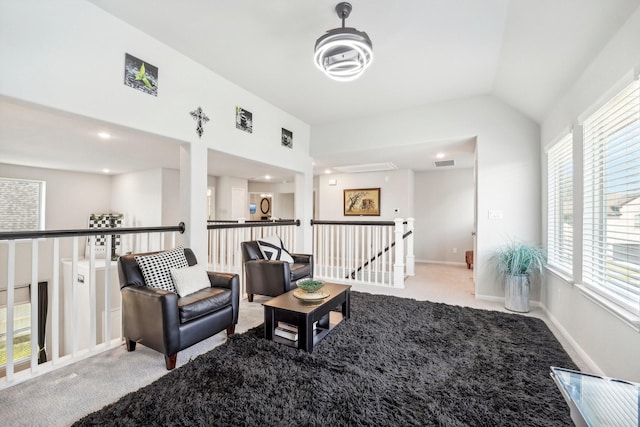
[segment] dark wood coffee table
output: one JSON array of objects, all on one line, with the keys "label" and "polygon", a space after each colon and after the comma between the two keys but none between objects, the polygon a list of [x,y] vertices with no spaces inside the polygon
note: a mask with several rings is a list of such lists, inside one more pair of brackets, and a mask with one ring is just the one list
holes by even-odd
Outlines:
[{"label": "dark wood coffee table", "polygon": [[[294,296],[293,290],[272,299],[264,304],[265,330],[265,339],[271,340],[311,352],[316,344],[320,342],[339,322],[350,318],[350,285],[327,283],[322,287],[330,292],[329,296],[321,300],[312,302],[304,301]],[[279,321],[288,323],[298,327],[298,341],[293,341],[275,335],[274,331]],[[333,310],[341,306],[341,315]],[[318,323],[314,330],[314,322]]]}]

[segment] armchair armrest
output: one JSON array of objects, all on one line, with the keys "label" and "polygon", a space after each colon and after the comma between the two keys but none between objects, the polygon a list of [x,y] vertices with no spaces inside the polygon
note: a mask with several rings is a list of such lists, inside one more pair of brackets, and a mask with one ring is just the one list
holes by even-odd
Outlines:
[{"label": "armchair armrest", "polygon": [[139,341],[144,345],[166,354],[176,354],[179,350],[179,318],[177,302],[178,295],[168,291],[146,287],[141,285],[131,285],[121,288],[123,314],[124,336],[133,341]]},{"label": "armchair armrest", "polygon": [[309,263],[313,264],[313,255],[311,254],[297,254],[291,253],[292,258],[293,258],[295,263],[302,263],[306,264]]},{"label": "armchair armrest", "polygon": [[207,273],[212,287],[216,287],[230,289],[232,293],[233,325],[237,324],[238,319],[240,292],[239,275],[232,273],[226,273],[212,272],[208,271]]}]

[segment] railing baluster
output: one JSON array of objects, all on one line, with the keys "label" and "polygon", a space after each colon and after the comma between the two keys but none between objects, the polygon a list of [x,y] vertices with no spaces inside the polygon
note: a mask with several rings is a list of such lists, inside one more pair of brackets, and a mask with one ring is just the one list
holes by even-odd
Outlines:
[{"label": "railing baluster", "polygon": [[102,323],[103,321],[103,339],[105,347],[110,347],[111,343],[111,259],[112,237],[115,238],[115,234],[107,237],[106,242],[105,267],[104,276],[105,274],[104,287],[104,313]]},{"label": "railing baluster", "polygon": [[372,259],[371,254],[373,243],[372,227],[368,225],[367,230],[367,257],[365,262],[368,263],[367,271],[368,282],[371,283],[371,278],[372,268],[370,260]]},{"label": "railing baluster", "polygon": [[60,257],[59,252],[60,242],[59,238],[53,238],[52,265],[52,294],[52,328],[52,347],[49,351],[53,365],[57,364],[59,357],[60,333],[59,335],[60,303],[60,292],[59,277]]},{"label": "railing baluster", "polygon": [[8,251],[7,293],[6,326],[6,352],[7,356],[6,363],[6,378],[8,382],[13,381],[14,371],[14,350],[13,346],[14,340],[14,306],[15,270],[15,263],[16,241],[10,241]]},{"label": "railing baluster", "polygon": [[90,352],[93,352],[96,344],[96,285],[95,262],[95,236],[89,236],[89,250],[90,254],[89,267],[89,317],[89,348]]},{"label": "railing baluster", "polygon": [[72,354],[74,358],[78,350],[78,333],[79,335],[78,327],[79,323],[78,304],[78,292],[77,288],[78,268],[78,237],[74,237],[73,240],[72,265],[71,283],[72,295],[72,342]]},{"label": "railing baluster", "polygon": [[30,298],[31,318],[31,364],[30,368],[32,373],[37,370],[38,364],[38,355],[39,351],[38,338],[38,290],[38,239],[31,240],[31,262],[32,266],[31,271]]}]

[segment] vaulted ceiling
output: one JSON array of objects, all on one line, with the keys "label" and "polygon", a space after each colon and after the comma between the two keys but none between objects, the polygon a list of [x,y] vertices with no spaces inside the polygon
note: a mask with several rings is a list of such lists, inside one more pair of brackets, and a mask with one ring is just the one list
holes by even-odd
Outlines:
[{"label": "vaulted ceiling", "polygon": [[[368,33],[373,42],[374,62],[360,79],[345,84],[327,79],[312,63],[314,42],[326,31],[342,25],[334,10],[337,0],[87,0],[101,8],[214,71],[218,74],[306,122],[313,126],[478,95],[493,95],[537,122],[541,122],[550,107],[640,5],[640,0],[406,0],[399,1],[352,0],[353,10],[345,25]],[[95,124],[78,117],[65,116],[56,120],[56,112],[30,109],[0,125],[0,153],[3,160],[24,164],[16,158],[8,158],[2,151],[11,143],[15,157],[29,158],[35,166],[64,168],[62,159],[55,163],[50,142],[53,135],[69,144],[87,148],[86,132]],[[272,170],[268,165],[247,164],[240,159],[215,159],[216,165],[229,165],[240,177],[251,178],[258,171],[272,172],[278,179],[289,179],[287,171]],[[394,161],[401,167],[413,167],[409,160],[419,158],[421,146],[394,153],[369,152],[371,159],[358,155],[360,162]],[[0,110],[6,119],[10,110],[31,108],[0,97]],[[145,141],[142,135],[128,135],[126,129],[120,129],[123,140]],[[155,160],[156,166],[173,167],[164,163],[176,153]],[[22,141],[15,138],[29,138],[29,149],[20,150]],[[147,158],[148,149],[140,142],[140,159]],[[83,162],[73,162],[89,168],[90,157],[86,154]],[[95,170],[108,154],[96,156]],[[128,145],[131,158],[135,159],[136,146]],[[66,129],[76,129],[76,134],[59,134]]]},{"label": "vaulted ceiling", "polygon": [[488,94],[493,94],[539,123],[550,105],[604,46],[640,2],[636,0],[406,0],[399,1],[352,0],[353,10],[345,25],[368,33],[374,46],[374,63],[360,79],[349,83],[337,83],[322,75],[312,62],[315,40],[328,30],[342,25],[334,10],[337,0],[179,0],[89,0],[105,10],[311,125],[359,117],[452,99]]}]

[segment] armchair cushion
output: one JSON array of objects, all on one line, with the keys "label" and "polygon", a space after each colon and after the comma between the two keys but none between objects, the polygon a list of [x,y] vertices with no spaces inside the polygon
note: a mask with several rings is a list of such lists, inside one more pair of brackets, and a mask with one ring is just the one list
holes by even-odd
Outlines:
[{"label": "armchair cushion", "polygon": [[285,248],[280,238],[276,236],[270,236],[257,240],[258,245],[265,259],[270,260],[277,260],[289,262],[290,264],[294,263],[294,260],[290,254]]},{"label": "armchair cushion", "polygon": [[181,324],[185,323],[197,318],[219,310],[225,307],[231,306],[232,300],[232,291],[228,289],[216,288],[208,287],[178,299],[177,305]]},{"label": "armchair cushion", "polygon": [[160,252],[151,255],[135,256],[135,260],[139,266],[145,281],[146,285],[153,288],[166,290],[175,293],[176,291],[170,271],[171,268],[181,268],[188,267],[189,265],[185,255],[183,246],[180,246],[176,248],[168,251]]},{"label": "armchair cushion", "polygon": [[177,292],[180,297],[184,297],[205,288],[211,287],[211,285],[205,267],[199,264],[188,267],[180,268],[171,268],[170,271]]}]

